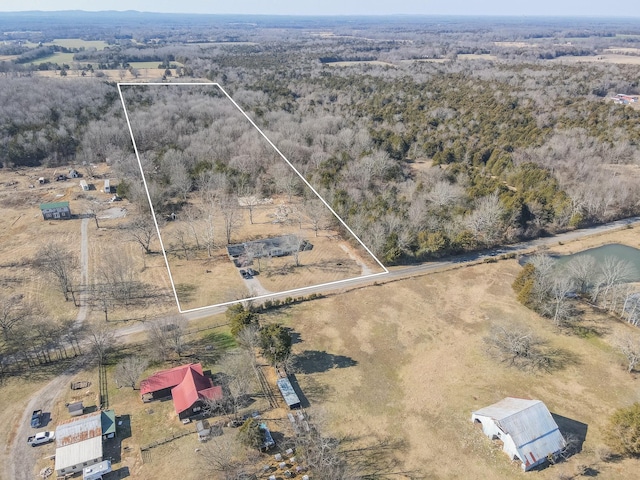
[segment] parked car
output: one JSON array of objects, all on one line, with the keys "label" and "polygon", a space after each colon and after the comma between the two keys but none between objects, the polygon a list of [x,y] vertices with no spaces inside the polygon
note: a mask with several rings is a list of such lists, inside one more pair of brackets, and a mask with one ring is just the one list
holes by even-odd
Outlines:
[{"label": "parked car", "polygon": [[40,409],[33,411],[31,419],[31,427],[34,428],[38,428],[41,426],[42,420],[42,415],[43,413],[41,409]]},{"label": "parked car", "polygon": [[53,442],[55,439],[55,432],[51,431],[40,432],[36,433],[36,435],[28,437],[27,443],[33,447],[43,444]]}]

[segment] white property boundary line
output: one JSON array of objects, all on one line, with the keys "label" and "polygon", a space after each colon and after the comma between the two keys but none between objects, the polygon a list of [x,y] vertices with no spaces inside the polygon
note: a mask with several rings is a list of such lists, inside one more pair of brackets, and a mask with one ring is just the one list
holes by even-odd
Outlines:
[{"label": "white property boundary line", "polygon": [[[167,269],[178,309],[180,313],[185,313],[198,311],[213,307],[229,305],[246,301],[259,300],[329,286],[336,286],[357,279],[369,278],[388,274],[390,272],[373,253],[304,177],[247,114],[218,83],[210,82],[185,82],[167,83],[151,82],[147,83],[137,82],[124,82],[117,85],[126,120],[148,200]],[[216,86],[259,133],[306,185],[322,202],[348,231],[371,256],[383,270],[382,272],[354,277],[346,279],[298,288],[290,290],[268,294],[206,306],[182,310],[173,279],[166,252],[155,213],[154,207],[151,200],[137,145],[134,137],[121,86],[175,86]]]}]

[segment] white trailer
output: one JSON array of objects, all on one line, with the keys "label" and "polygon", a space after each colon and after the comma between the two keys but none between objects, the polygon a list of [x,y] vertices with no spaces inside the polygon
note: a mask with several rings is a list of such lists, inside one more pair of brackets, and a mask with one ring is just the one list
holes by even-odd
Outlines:
[{"label": "white trailer", "polygon": [[105,460],[101,462],[84,468],[83,471],[83,480],[102,480],[103,476],[104,475],[112,471],[111,464],[110,460]]}]

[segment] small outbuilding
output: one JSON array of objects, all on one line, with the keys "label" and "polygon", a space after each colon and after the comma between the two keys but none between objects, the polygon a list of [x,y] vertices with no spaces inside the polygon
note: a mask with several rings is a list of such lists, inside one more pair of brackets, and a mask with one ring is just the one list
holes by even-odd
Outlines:
[{"label": "small outbuilding", "polygon": [[299,398],[296,393],[288,377],[283,378],[279,378],[277,381],[277,385],[280,391],[283,398],[287,404],[290,409],[300,408],[301,404]]},{"label": "small outbuilding", "polygon": [[44,203],[39,205],[42,213],[45,220],[70,219],[71,215],[69,204],[69,202],[65,201],[64,202]]},{"label": "small outbuilding", "polygon": [[84,412],[83,401],[78,401],[80,402],[76,402],[68,404],[68,410],[69,414],[73,417],[82,415]]},{"label": "small outbuilding", "polygon": [[84,179],[80,181],[80,186],[83,191],[89,191],[89,186],[87,182]]},{"label": "small outbuilding", "polygon": [[503,441],[503,450],[514,460],[519,460],[524,471],[528,470],[547,461],[549,457],[553,456],[561,451],[566,447],[566,443],[552,415],[542,401],[509,397],[472,413],[472,421],[482,426],[483,431],[490,439]]}]

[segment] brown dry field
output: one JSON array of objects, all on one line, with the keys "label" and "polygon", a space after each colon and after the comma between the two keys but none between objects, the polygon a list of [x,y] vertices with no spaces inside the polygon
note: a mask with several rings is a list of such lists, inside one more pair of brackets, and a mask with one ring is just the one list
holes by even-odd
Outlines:
[{"label": "brown dry field", "polygon": [[608,53],[606,54],[591,56],[571,56],[569,55],[556,58],[548,61],[560,63],[577,63],[592,62],[618,64],[640,65],[640,56],[625,55],[621,54]]},{"label": "brown dry field", "polygon": [[[299,264],[296,268],[293,256],[255,260],[252,267],[261,273],[254,277],[254,282],[259,282],[261,289],[257,290],[242,278],[226,252],[226,247],[218,247],[210,258],[204,250],[191,253],[188,260],[176,245],[175,232],[180,229],[187,229],[186,224],[179,219],[166,224],[161,230],[169,265],[182,310],[197,308],[265,294],[285,291],[358,277],[365,274],[382,272],[381,268],[365,250],[354,246],[340,237],[334,230],[319,230],[317,238],[311,225],[303,222],[301,226],[291,221],[274,223],[275,212],[286,200],[275,196],[272,203],[254,207],[252,225],[249,219],[248,209],[241,210],[243,224],[232,234],[231,243],[241,243],[246,240],[296,234],[312,243],[314,249],[299,253]],[[214,232],[224,232],[222,220],[219,215],[214,225]],[[299,200],[293,199],[286,206],[296,205]],[[220,237],[216,239],[217,244],[225,244]],[[198,203],[197,199],[192,199],[192,203]]]},{"label": "brown dry field", "polygon": [[[120,82],[148,82],[153,81],[158,82],[162,81],[164,70],[160,70],[156,68],[138,68],[139,75],[135,77],[128,72],[121,77],[121,70],[98,70],[105,75],[101,77],[92,76],[89,74],[82,78],[81,71],[69,70],[66,77],[60,77],[59,71],[54,70],[38,71],[31,72],[33,75],[50,78],[57,78],[88,80],[106,80]],[[171,73],[175,74],[174,69]]]},{"label": "brown dry field", "polygon": [[640,48],[630,47],[612,47],[604,49],[605,52],[617,53],[628,54],[636,55],[640,55]]},{"label": "brown dry field", "polygon": [[[32,268],[29,263],[39,248],[50,241],[62,242],[79,255],[81,239],[81,219],[50,221],[43,220],[39,207],[39,203],[69,201],[72,214],[77,215],[95,211],[100,218],[109,209],[124,209],[125,218],[99,219],[99,229],[93,219],[89,220],[87,231],[88,243],[89,278],[100,282],[100,268],[111,255],[126,255],[134,266],[137,279],[155,286],[166,294],[151,304],[115,308],[110,314],[110,320],[128,320],[156,314],[177,311],[166,267],[161,255],[143,255],[139,245],[129,241],[119,228],[136,209],[126,201],[109,203],[111,196],[98,190],[104,178],[109,178],[108,165],[98,165],[94,179],[84,177],[90,185],[94,184],[98,189],[82,192],[79,186],[79,179],[71,179],[62,182],[50,181],[56,174],[68,172],[67,168],[43,168],[21,169],[13,171],[3,169],[0,175],[0,199],[3,203],[4,213],[0,220],[0,283],[3,293],[24,293],[26,298],[46,306],[47,315],[56,321],[76,317],[77,311],[72,302],[65,302],[51,278]],[[99,309],[92,309],[89,313],[89,321],[101,321],[105,317]],[[50,180],[40,186],[37,179],[42,176]]]},{"label": "brown dry field", "polygon": [[[597,478],[616,479],[637,479],[637,461],[630,460],[608,463],[599,462],[595,451],[602,446],[607,417],[617,408],[640,400],[637,378],[626,373],[622,359],[610,346],[610,338],[619,330],[637,332],[625,324],[599,314],[589,314],[586,321],[607,333],[601,337],[583,338],[562,332],[516,302],[510,286],[520,268],[514,260],[485,264],[365,288],[296,306],[287,313],[287,323],[300,334],[301,342],[294,345],[294,352],[323,352],[333,359],[328,369],[297,377],[311,405],[321,405],[328,411],[335,434],[361,436],[364,440],[373,434],[404,441],[406,445],[397,452],[405,459],[407,468],[423,471],[425,478],[526,478],[518,468],[470,423],[472,411],[509,396],[542,399],[553,413],[587,424],[588,431],[582,452],[565,463],[525,476],[543,479],[556,479],[560,473],[574,473],[579,464],[591,466],[600,472]],[[528,375],[497,363],[485,356],[483,337],[494,323],[517,323],[532,328],[553,345],[566,351],[574,360],[561,371]],[[640,247],[636,228],[558,247],[558,251],[577,251],[606,243],[621,242]],[[340,363],[357,365],[340,369]]]}]

